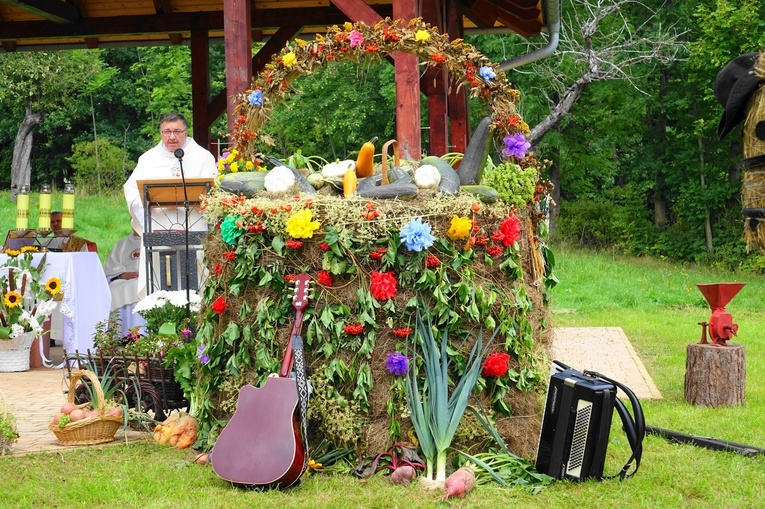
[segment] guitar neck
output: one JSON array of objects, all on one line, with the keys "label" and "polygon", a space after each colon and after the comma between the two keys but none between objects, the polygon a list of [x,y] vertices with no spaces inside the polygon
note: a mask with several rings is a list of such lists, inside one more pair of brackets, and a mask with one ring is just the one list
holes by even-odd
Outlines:
[{"label": "guitar neck", "polygon": [[293,355],[292,341],[295,335],[299,335],[302,327],[302,321],[304,312],[301,310],[297,310],[296,313],[295,318],[286,350],[283,359],[282,365],[279,374],[280,377],[288,377],[291,370]]}]

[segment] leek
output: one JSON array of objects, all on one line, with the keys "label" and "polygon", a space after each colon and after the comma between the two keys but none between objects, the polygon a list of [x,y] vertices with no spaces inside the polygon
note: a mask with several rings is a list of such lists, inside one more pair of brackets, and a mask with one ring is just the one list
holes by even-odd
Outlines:
[{"label": "leek", "polygon": [[[441,484],[445,482],[447,453],[459,423],[466,409],[470,395],[480,374],[484,354],[498,333],[498,328],[484,348],[481,330],[466,362],[465,371],[454,387],[450,396],[449,359],[447,354],[448,340],[448,329],[444,330],[439,346],[435,337],[430,317],[426,326],[418,312],[416,333],[412,348],[412,367],[407,377],[406,386],[407,405],[411,415],[411,419],[426,462],[426,479]],[[417,337],[421,341],[425,381],[420,389],[419,372],[416,361]]]}]

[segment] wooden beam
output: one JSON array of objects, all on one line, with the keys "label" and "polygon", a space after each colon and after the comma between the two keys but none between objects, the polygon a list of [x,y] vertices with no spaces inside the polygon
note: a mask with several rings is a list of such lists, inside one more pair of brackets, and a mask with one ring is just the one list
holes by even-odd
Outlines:
[{"label": "wooden beam", "polygon": [[1,3],[4,3],[24,11],[31,13],[44,19],[56,23],[75,23],[80,21],[80,14],[76,6],[56,0],[0,0]]},{"label": "wooden beam", "polygon": [[[428,126],[429,124],[427,154],[432,155],[442,155],[448,152],[448,142],[447,93],[446,84],[448,80],[448,70],[442,66],[428,68],[420,79],[420,89],[427,99]],[[445,0],[422,0],[422,18],[428,23],[438,28],[440,34],[445,32],[443,12],[445,8]]]},{"label": "wooden beam", "polygon": [[208,105],[210,94],[210,69],[209,46],[209,30],[201,18],[191,29],[191,70],[192,92],[192,110],[193,134],[194,139],[200,146],[210,149],[211,127],[217,117],[211,119],[208,109]]},{"label": "wooden beam", "polygon": [[371,26],[383,19],[373,8],[362,0],[331,0],[331,3],[336,6],[353,22],[360,21],[370,26]]},{"label": "wooden beam", "polygon": [[251,80],[251,68],[252,26],[251,11],[252,3],[248,0],[224,0],[224,27],[226,78],[227,95],[231,98],[227,101],[228,125],[228,132],[234,132],[233,126],[236,120],[235,109],[237,103],[236,95],[242,93],[249,87]]},{"label": "wooden beam", "polygon": [[88,49],[94,49],[98,48],[99,44],[99,42],[98,38],[85,38],[85,42]]},{"label": "wooden beam", "polygon": [[[126,35],[150,35],[188,32],[195,18],[200,17],[205,19],[210,30],[220,31],[224,29],[224,12],[211,12],[162,14],[147,16],[134,16],[95,18],[83,18],[79,23],[64,25],[43,21],[5,22],[0,31],[0,41],[47,40],[66,38],[100,37],[101,38]],[[253,15],[252,28],[258,30],[277,28],[283,25],[284,19],[290,19],[290,25],[297,25],[305,27],[324,27],[348,21],[348,17],[335,6],[298,9],[273,9],[259,10]],[[375,5],[374,9],[382,17],[392,17],[391,5]],[[132,45],[129,40],[125,46]]]},{"label": "wooden beam", "polygon": [[[468,96],[466,87],[462,87],[458,91],[456,86],[452,86],[448,93],[447,102],[447,108],[451,138],[451,145],[446,152],[454,151],[464,153],[470,136],[470,130],[468,112]],[[446,15],[446,32],[451,40],[464,38],[464,31],[462,9],[460,5],[454,3],[450,3],[447,8]]]}]

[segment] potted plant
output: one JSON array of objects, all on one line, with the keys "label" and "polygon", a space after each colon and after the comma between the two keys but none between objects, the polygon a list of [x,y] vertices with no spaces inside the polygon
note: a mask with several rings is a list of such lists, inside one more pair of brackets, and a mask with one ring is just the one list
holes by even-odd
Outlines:
[{"label": "potted plant", "polygon": [[10,451],[11,446],[19,437],[14,416],[8,411],[4,396],[2,392],[0,392],[0,455],[4,455]]},{"label": "potted plant", "polygon": [[57,304],[54,298],[61,293],[61,280],[55,276],[43,281],[41,274],[45,267],[46,255],[42,256],[36,265],[33,255],[38,251],[35,246],[25,246],[19,251],[9,249],[5,250],[6,259],[4,264],[0,265],[0,290],[2,294],[0,301],[0,372],[25,371],[29,369],[29,350],[35,338],[43,332],[42,324],[47,320]]}]

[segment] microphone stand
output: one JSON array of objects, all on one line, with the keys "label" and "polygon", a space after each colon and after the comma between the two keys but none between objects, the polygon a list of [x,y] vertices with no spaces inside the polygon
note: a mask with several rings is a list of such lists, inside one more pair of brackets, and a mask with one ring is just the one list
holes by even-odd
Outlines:
[{"label": "microphone stand", "polygon": [[185,278],[186,297],[187,301],[186,306],[186,310],[187,318],[190,324],[191,319],[190,306],[190,294],[189,253],[189,201],[188,199],[184,172],[182,162],[184,153],[183,149],[180,148],[175,150],[174,155],[179,161],[184,197],[184,206],[185,218],[184,222],[185,238],[185,262],[184,266]]}]

